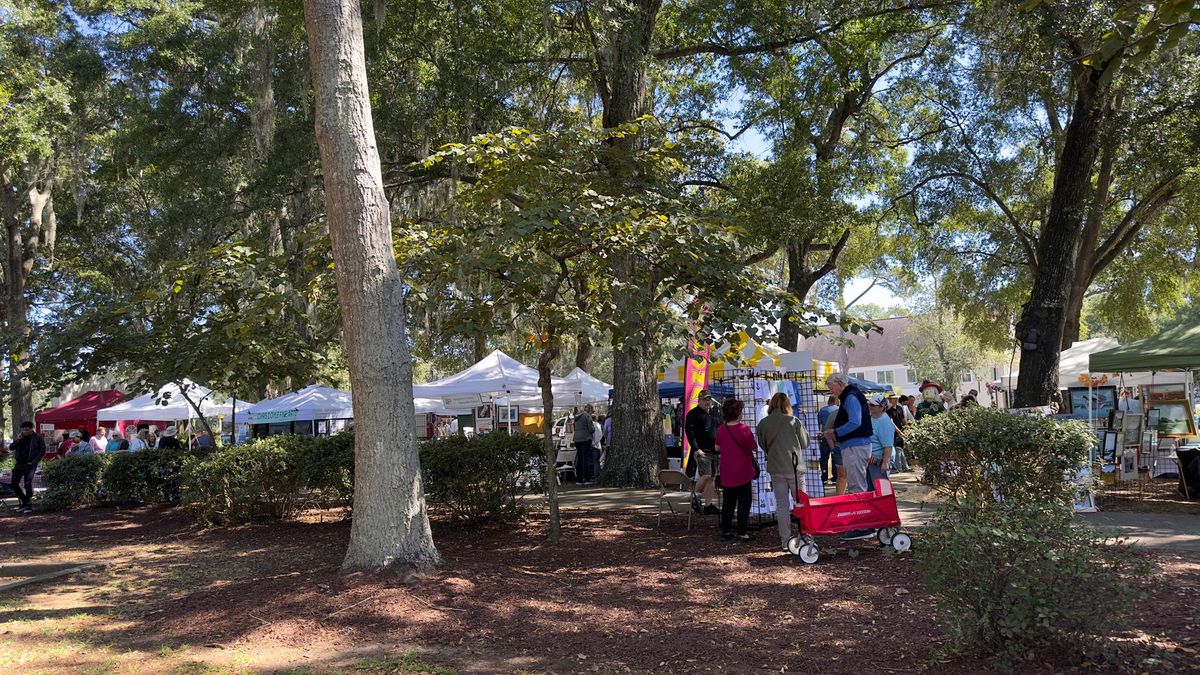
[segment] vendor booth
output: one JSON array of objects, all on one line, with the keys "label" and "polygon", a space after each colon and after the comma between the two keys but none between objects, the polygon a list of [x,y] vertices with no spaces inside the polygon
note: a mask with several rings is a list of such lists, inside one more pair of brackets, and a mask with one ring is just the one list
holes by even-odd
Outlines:
[{"label": "vendor booth", "polygon": [[254,427],[252,434],[255,438],[281,434],[293,434],[309,436],[325,436],[334,434],[346,428],[353,418],[352,398],[349,393],[328,387],[314,384],[294,392],[250,406],[245,412],[245,421]]},{"label": "vendor booth", "polygon": [[[1200,366],[1200,323],[1176,327],[1146,339],[1096,352],[1090,355],[1088,365],[1092,373],[1116,373],[1109,381],[1129,387],[1126,374],[1130,372],[1150,373],[1151,379],[1139,386],[1140,400],[1135,410],[1122,412],[1120,402],[1114,408],[1114,416],[1132,417],[1140,426],[1138,456],[1136,460],[1111,457],[1117,464],[1112,482],[1118,486],[1133,483],[1136,498],[1155,493],[1154,485],[1145,478],[1168,477],[1178,479],[1177,492],[1188,499],[1200,499],[1200,440],[1197,435],[1193,387],[1193,370]],[[1102,452],[1132,446],[1131,439],[1118,437],[1102,444]],[[1114,434],[1125,435],[1129,424],[1123,421],[1109,427]]]},{"label": "vendor booth", "polygon": [[89,436],[94,435],[97,428],[97,414],[99,410],[115,405],[125,396],[119,390],[105,390],[103,391],[89,391],[56,407],[38,412],[35,416],[36,430],[45,436],[48,447],[52,447],[51,441],[56,445],[61,439],[62,433],[78,430]]},{"label": "vendor booth", "polygon": [[177,422],[185,422],[202,416],[206,418],[229,419],[237,412],[247,410],[252,404],[223,396],[203,386],[184,379],[183,386],[192,403],[187,402],[179,384],[171,383],[162,386],[157,391],[139,396],[123,403],[98,410],[95,417],[98,423],[112,422],[127,436],[126,428],[130,426],[145,427],[154,424],[160,429]]},{"label": "vendor booth", "polygon": [[[453,375],[413,387],[414,397],[440,399],[447,409],[473,409],[473,428],[476,434],[499,429],[518,431],[520,423],[519,417],[522,401],[531,406],[534,400],[540,410],[541,390],[537,371],[497,350],[475,364]],[[556,390],[563,386],[563,379],[554,377],[551,385]]]}]

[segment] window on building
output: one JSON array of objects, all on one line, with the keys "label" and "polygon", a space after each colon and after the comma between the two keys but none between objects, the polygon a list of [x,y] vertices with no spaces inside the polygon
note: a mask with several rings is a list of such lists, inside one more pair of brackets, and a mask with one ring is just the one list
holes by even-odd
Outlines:
[{"label": "window on building", "polygon": [[961,383],[971,383],[974,381],[974,377],[973,373],[969,372],[964,372],[961,377]]},{"label": "window on building", "polygon": [[849,377],[861,379],[865,379],[865,373],[861,371],[853,371],[848,373]]},{"label": "window on building", "polygon": [[1000,379],[999,372],[999,367],[991,367],[991,379],[993,382]]},{"label": "window on building", "polygon": [[894,384],[894,370],[880,370],[875,372],[875,381],[880,384],[890,385]]},{"label": "window on building", "polygon": [[913,369],[909,368],[906,375],[907,383],[910,384],[914,384],[918,383],[918,379],[917,372]]}]

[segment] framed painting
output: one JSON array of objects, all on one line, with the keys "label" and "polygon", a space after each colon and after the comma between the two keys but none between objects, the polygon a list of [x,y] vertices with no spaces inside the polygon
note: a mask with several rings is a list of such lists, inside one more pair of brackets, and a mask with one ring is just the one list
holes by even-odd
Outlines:
[{"label": "framed painting", "polygon": [[1186,384],[1182,383],[1177,383],[1173,384],[1155,384],[1142,386],[1142,402],[1144,408],[1148,408],[1152,404],[1163,401],[1182,401],[1187,400]]},{"label": "framed painting", "polygon": [[1085,420],[1089,414],[1089,397],[1090,399],[1090,414],[1092,419],[1101,418],[1107,423],[1110,413],[1116,409],[1117,397],[1115,386],[1103,386],[1089,389],[1085,387],[1074,387],[1068,388],[1068,402],[1071,414],[1084,416]]},{"label": "framed painting", "polygon": [[1187,401],[1180,400],[1178,401],[1163,401],[1155,402],[1153,411],[1158,411],[1158,423],[1157,428],[1161,437],[1173,438],[1195,436],[1196,432],[1195,421],[1192,415],[1191,407]]}]

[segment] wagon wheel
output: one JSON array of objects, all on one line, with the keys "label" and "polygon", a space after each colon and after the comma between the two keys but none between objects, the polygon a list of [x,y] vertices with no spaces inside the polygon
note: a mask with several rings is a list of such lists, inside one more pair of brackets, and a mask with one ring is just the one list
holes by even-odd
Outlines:
[{"label": "wagon wheel", "polygon": [[897,533],[892,539],[891,546],[898,552],[905,552],[911,549],[911,539],[908,534],[902,533]]},{"label": "wagon wheel", "polygon": [[880,528],[877,532],[877,537],[881,545],[886,546],[891,545],[894,537],[899,531],[899,527],[889,527],[885,528]]},{"label": "wagon wheel", "polygon": [[787,543],[787,549],[790,554],[795,555],[799,555],[804,544],[804,540],[798,535],[790,538]]},{"label": "wagon wheel", "polygon": [[815,544],[806,544],[801,547],[798,554],[803,562],[807,564],[812,564],[816,563],[819,557],[819,550]]}]

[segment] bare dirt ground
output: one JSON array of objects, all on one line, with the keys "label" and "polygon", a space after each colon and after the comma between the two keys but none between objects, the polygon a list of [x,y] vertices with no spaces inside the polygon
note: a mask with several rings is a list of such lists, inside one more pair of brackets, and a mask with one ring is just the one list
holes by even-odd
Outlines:
[{"label": "bare dirt ground", "polygon": [[[895,555],[870,544],[841,548],[812,567],[778,551],[773,527],[749,544],[721,542],[708,518],[688,532],[680,519],[657,530],[653,513],[618,512],[595,516],[568,510],[561,543],[546,544],[544,519],[535,517],[524,525],[466,528],[435,522],[435,536],[445,564],[420,580],[387,574],[338,574],[350,527],[333,513],[318,521],[196,531],[180,512],[166,508],[98,509],[55,514],[0,515],[0,562],[105,562],[106,567],[0,595],[0,667],[10,672],[231,672],[794,672],[990,671],[990,663],[968,655],[952,655],[933,600],[922,588],[910,554]],[[1104,661],[1063,653],[1055,663],[1025,662],[1019,672],[1200,672],[1200,557],[1160,554],[1161,571],[1145,583],[1146,596],[1133,608],[1133,629],[1110,636]]]}]

